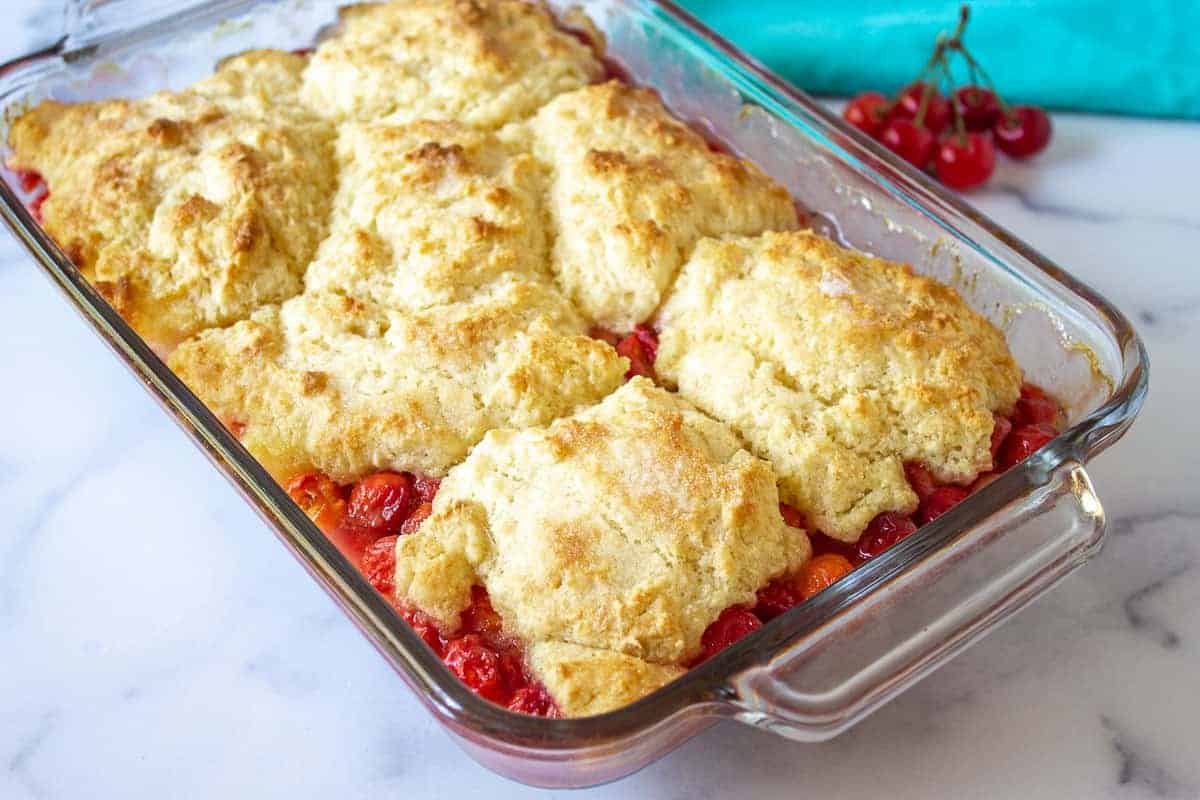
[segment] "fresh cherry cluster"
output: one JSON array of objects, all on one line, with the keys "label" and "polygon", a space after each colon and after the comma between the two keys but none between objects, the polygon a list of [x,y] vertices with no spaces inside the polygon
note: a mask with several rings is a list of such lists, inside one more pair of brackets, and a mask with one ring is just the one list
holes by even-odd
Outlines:
[{"label": "fresh cherry cluster", "polygon": [[[995,169],[996,149],[1015,159],[1025,159],[1045,149],[1052,135],[1051,121],[1043,109],[1025,105],[1008,105],[995,89],[993,82],[962,42],[970,11],[963,5],[958,26],[951,36],[939,35],[932,56],[916,80],[891,99],[878,92],[862,92],[849,103],[842,114],[846,120],[913,165],[930,171],[945,185],[962,191],[985,183]],[[970,82],[958,87],[950,67],[951,56],[961,58],[969,70]],[[949,91],[949,98],[939,90],[939,84]]]}]

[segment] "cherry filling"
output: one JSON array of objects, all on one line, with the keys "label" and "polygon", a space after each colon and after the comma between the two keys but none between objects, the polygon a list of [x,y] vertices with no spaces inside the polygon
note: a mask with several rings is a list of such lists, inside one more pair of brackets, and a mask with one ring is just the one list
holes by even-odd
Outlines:
[{"label": "cherry filling", "polygon": [[905,464],[906,478],[920,501],[913,517],[887,511],[873,519],[856,544],[845,543],[810,528],[800,511],[785,503],[780,503],[780,513],[787,525],[808,529],[814,555],[795,576],[773,580],[758,592],[756,605],[751,609],[736,607],[727,610],[706,630],[702,640],[703,650],[697,664],[758,627],[748,620],[752,616],[759,624],[767,622],[832,585],[856,568],[914,533],[919,526],[931,522],[996,478],[1001,473],[1035,452],[1057,436],[1063,411],[1056,401],[1036,385],[1025,384],[1011,418],[996,415],[991,444],[993,469],[978,476],[969,487],[940,483],[922,464]]},{"label": "cherry filling", "polygon": [[43,221],[42,207],[49,194],[48,188],[41,174],[37,171],[20,169],[14,171],[20,191],[31,196],[27,203],[27,207],[33,217],[40,225]]},{"label": "cherry filling", "polygon": [[[441,480],[404,472],[382,471],[368,476],[349,486],[340,486],[323,472],[312,471],[300,474],[288,482],[286,489],[294,501],[312,518],[335,545],[358,566],[364,576],[387,600],[394,602],[395,549],[398,537],[413,534],[430,514]],[[479,586],[473,588],[471,603],[462,614],[458,631],[449,637],[443,634],[433,619],[419,610],[397,607],[403,619],[439,657],[455,675],[480,696],[518,712],[542,716],[558,716],[558,710],[546,690],[526,672],[521,646],[504,632],[500,617],[492,606],[486,590]]]},{"label": "cherry filling", "polygon": [[640,375],[655,380],[654,365],[659,345],[657,332],[647,325],[639,324],[629,333],[623,336],[605,328],[595,327],[588,333],[591,337],[607,342],[615,348],[619,354],[629,360],[630,366],[625,375],[626,381]]},{"label": "cherry filling", "polygon": [[[755,605],[728,607],[702,634],[701,651],[691,665],[701,663],[781,614],[830,587],[858,567],[914,533],[921,526],[938,518],[1010,467],[1037,451],[1056,436],[1062,413],[1057,403],[1038,387],[1026,383],[1011,418],[996,415],[991,444],[993,470],[979,475],[970,487],[940,483],[922,464],[905,464],[906,478],[920,501],[913,516],[888,511],[874,518],[856,543],[841,542],[809,527],[801,511],[783,502],[778,508],[786,525],[808,529],[814,554],[795,575],[773,580],[758,591]],[[349,486],[340,486],[323,473],[313,471],[294,477],[286,487],[292,498],[360,569],[369,582],[386,598],[394,602],[395,545],[398,537],[413,534],[430,514],[441,480],[408,473],[385,471],[372,474]],[[419,610],[397,607],[403,618],[459,679],[482,697],[517,712],[541,716],[559,716],[559,711],[547,691],[526,671],[520,643],[507,635],[484,587],[476,586],[456,632],[447,637],[430,617]],[[590,335],[609,343],[631,361],[627,379],[641,374],[653,379],[658,340],[654,329],[641,324],[625,335],[596,327]]]}]

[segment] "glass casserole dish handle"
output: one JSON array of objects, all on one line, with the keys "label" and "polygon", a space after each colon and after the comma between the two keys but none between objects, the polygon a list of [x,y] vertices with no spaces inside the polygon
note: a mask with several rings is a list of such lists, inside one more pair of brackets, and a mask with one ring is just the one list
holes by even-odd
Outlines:
[{"label": "glass casserole dish handle", "polygon": [[[829,590],[782,616],[652,695],[626,708],[588,719],[548,720],[515,715],[478,698],[456,680],[212,415],[88,285],[25,209],[12,174],[0,186],[4,219],[71,301],[264,517],[437,717],[475,758],[509,777],[544,786],[586,786],[626,775],[667,752],[718,718],[735,718],[801,740],[824,740],[844,730],[1020,609],[1100,549],[1105,517],[1082,464],[1124,433],[1142,404],[1147,387],[1147,354],[1126,319],[1103,299],[959,199],[893,158],[817,104],[762,68],[668,1],[588,0],[581,5],[634,81],[657,89],[670,108],[786,184],[818,229],[849,246],[903,262],[955,286],[971,304],[1001,327],[1029,379],[1052,391],[1067,407],[1071,426],[1049,446]],[[0,67],[0,97],[9,123],[15,111],[46,97],[80,101],[179,87],[206,75],[220,58],[255,47],[304,48],[335,19],[339,0],[189,0],[72,0],[67,11],[67,35],[58,45]],[[572,22],[572,0],[549,0],[562,19]]]}]

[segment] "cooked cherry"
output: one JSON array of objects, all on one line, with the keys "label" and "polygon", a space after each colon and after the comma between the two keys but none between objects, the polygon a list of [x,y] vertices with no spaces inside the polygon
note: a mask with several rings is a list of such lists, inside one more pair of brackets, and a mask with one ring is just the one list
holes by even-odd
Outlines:
[{"label": "cooked cherry", "polygon": [[864,92],[853,98],[845,108],[843,114],[844,119],[852,125],[873,137],[877,136],[882,128],[889,101],[884,95],[878,92]]},{"label": "cooked cherry", "polygon": [[17,179],[18,185],[21,191],[28,194],[33,192],[44,185],[44,180],[41,174],[34,170],[26,170],[23,169],[14,171]]},{"label": "cooked cherry", "polygon": [[408,535],[416,532],[427,518],[432,514],[432,504],[428,502],[423,502],[413,509],[401,525],[400,532],[403,535]]},{"label": "cooked cherry", "polygon": [[799,588],[794,580],[789,578],[777,578],[757,591],[757,602],[753,610],[754,615],[764,622],[768,621],[780,615],[799,603],[802,599]]},{"label": "cooked cherry", "polygon": [[495,641],[501,635],[502,625],[501,618],[492,605],[487,591],[481,586],[473,586],[472,591],[472,602],[462,613],[461,618],[462,629],[468,633],[475,633],[483,635],[491,641]]},{"label": "cooked cherry", "polygon": [[1016,403],[1013,414],[1013,422],[1018,425],[1045,424],[1056,426],[1059,417],[1060,409],[1056,401],[1038,386],[1026,383],[1022,385],[1020,398]]},{"label": "cooked cherry", "polygon": [[906,478],[911,487],[921,500],[926,498],[937,488],[937,484],[931,473],[919,463],[908,462],[904,466]]},{"label": "cooked cherry", "polygon": [[807,527],[806,521],[802,512],[792,506],[782,502],[778,504],[780,512],[786,524],[792,527],[803,529]]},{"label": "cooked cherry", "polygon": [[28,208],[35,221],[40,224],[44,222],[42,209],[43,205],[49,196],[49,192],[45,192],[33,198],[28,204]]},{"label": "cooked cherry", "polygon": [[361,561],[362,572],[369,582],[383,595],[390,598],[394,590],[395,560],[395,552],[397,537],[393,535],[381,538],[373,542],[365,548]]},{"label": "cooked cherry", "polygon": [[857,551],[857,545],[832,538],[818,531],[809,530],[808,535],[814,556],[826,553],[834,553],[842,556],[853,562],[861,561]]},{"label": "cooked cherry", "polygon": [[618,354],[628,359],[630,364],[625,377],[630,379],[636,376],[653,377],[653,356],[647,349],[642,339],[635,333],[631,333],[622,339],[616,346]]},{"label": "cooked cherry", "polygon": [[1001,111],[998,99],[992,90],[976,85],[966,85],[958,88],[954,93],[953,102],[963,119],[966,128],[970,131],[986,131],[992,128]]},{"label": "cooked cherry", "polygon": [[1007,418],[998,414],[994,414],[994,425],[990,441],[990,451],[993,467],[997,462],[998,455],[1004,441],[1012,429],[1013,423]]},{"label": "cooked cherry", "polygon": [[539,684],[531,684],[518,689],[513,695],[507,706],[509,710],[519,713],[545,717],[559,717],[559,711],[555,703],[543,686]]},{"label": "cooked cherry", "polygon": [[814,557],[804,564],[797,579],[802,599],[809,599],[835,583],[853,570],[854,566],[849,559],[841,555],[833,553],[827,553]]},{"label": "cooked cherry", "polygon": [[398,530],[408,514],[412,488],[409,478],[402,473],[390,472],[379,472],[365,478],[355,485],[350,495],[346,516],[355,524],[382,533]]},{"label": "cooked cherry", "polygon": [[922,500],[918,512],[918,518],[921,524],[926,524],[937,518],[967,497],[970,493],[967,489],[956,486],[941,486],[927,497]]},{"label": "cooked cherry", "polygon": [[1052,127],[1049,116],[1040,108],[1028,106],[1016,106],[1009,109],[1009,115],[1002,114],[997,118],[993,127],[997,147],[1011,157],[1019,159],[1035,155],[1047,146],[1052,136]]},{"label": "cooked cherry", "polygon": [[1006,439],[1000,454],[1000,469],[1007,469],[1018,463],[1034,453],[1057,436],[1057,431],[1050,425],[1043,423],[1017,426]]},{"label": "cooked cherry", "polygon": [[414,477],[413,482],[413,488],[420,503],[432,503],[440,487],[441,479],[419,475]]},{"label": "cooked cherry", "polygon": [[880,141],[889,149],[910,163],[923,169],[929,161],[935,146],[935,137],[927,128],[916,126],[910,119],[890,119],[884,126],[880,134]]},{"label": "cooked cherry", "polygon": [[528,685],[529,681],[526,675],[520,650],[511,644],[497,643],[488,639],[490,645],[496,648],[499,658],[499,666],[502,679],[506,688],[506,693],[510,695]]},{"label": "cooked cherry", "polygon": [[441,635],[434,620],[422,611],[410,609],[401,609],[401,616],[405,621],[436,654],[440,657],[445,653],[446,641]]},{"label": "cooked cherry", "polygon": [[289,481],[285,489],[294,502],[323,530],[328,530],[340,523],[345,512],[346,506],[339,486],[325,473],[318,471],[310,471],[296,476]]},{"label": "cooked cherry", "polygon": [[992,174],[995,168],[995,147],[988,133],[969,132],[964,137],[953,133],[943,137],[936,149],[934,168],[937,176],[942,183],[957,190],[966,190],[982,185]]},{"label": "cooked cherry", "polygon": [[870,560],[916,531],[917,525],[908,517],[896,512],[886,512],[879,515],[872,520],[860,538],[857,547],[859,557],[864,560]]},{"label": "cooked cherry", "polygon": [[740,606],[734,606],[724,610],[718,618],[706,628],[702,636],[701,643],[701,653],[697,661],[704,661],[755,630],[762,626],[762,622],[747,608]]},{"label": "cooked cherry", "polygon": [[643,324],[639,324],[634,326],[633,334],[641,343],[645,352],[649,359],[652,365],[656,359],[659,345],[658,334],[653,328]]},{"label": "cooked cherry", "polygon": [[446,645],[443,661],[460,680],[482,697],[497,702],[502,701],[506,692],[498,653],[478,634],[470,634],[451,641]]}]

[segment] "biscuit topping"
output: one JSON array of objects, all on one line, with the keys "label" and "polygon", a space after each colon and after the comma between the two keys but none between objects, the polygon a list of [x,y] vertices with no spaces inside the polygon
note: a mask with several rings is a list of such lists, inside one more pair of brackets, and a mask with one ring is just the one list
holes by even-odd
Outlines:
[{"label": "biscuit topping", "polygon": [[948,287],[899,265],[846,250],[809,231],[699,242],[657,319],[661,341],[655,369],[678,392],[737,431],[758,455],[771,460],[780,475],[781,497],[802,512],[816,529],[845,541],[855,541],[877,514],[914,512],[919,501],[905,479],[904,462],[919,462],[940,481],[966,484],[993,465],[990,450],[995,411],[1007,412],[1017,399],[1022,376],[998,331]]}]

